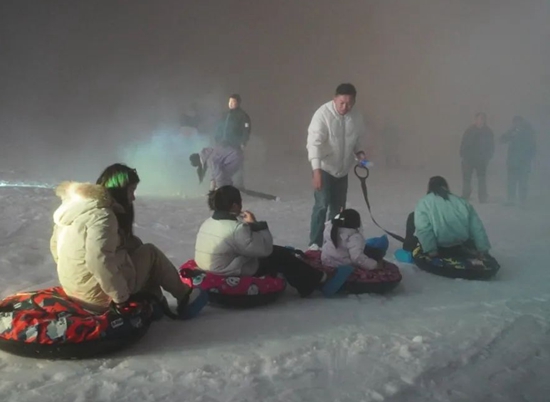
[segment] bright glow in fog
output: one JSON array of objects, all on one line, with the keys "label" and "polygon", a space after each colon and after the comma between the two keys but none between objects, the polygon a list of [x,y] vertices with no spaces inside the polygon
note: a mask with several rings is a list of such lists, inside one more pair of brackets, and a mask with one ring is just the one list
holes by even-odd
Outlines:
[{"label": "bright glow in fog", "polygon": [[189,197],[205,194],[206,189],[205,185],[199,185],[196,169],[190,165],[189,156],[193,153],[197,153],[204,147],[209,145],[209,137],[198,133],[195,129],[186,128],[181,131],[164,131],[154,133],[150,139],[128,145],[120,150],[120,160],[137,170],[141,180],[139,187],[139,193],[144,195],[171,196],[177,195]]},{"label": "bright glow in fog", "polygon": [[11,188],[15,187],[26,188],[53,188],[56,186],[54,185],[35,182],[13,182],[1,180],[0,183],[0,187],[6,187]]}]

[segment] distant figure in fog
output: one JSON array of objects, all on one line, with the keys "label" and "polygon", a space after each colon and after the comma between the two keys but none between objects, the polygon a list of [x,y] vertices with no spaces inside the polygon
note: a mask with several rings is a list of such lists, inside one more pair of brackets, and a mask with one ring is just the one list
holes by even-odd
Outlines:
[{"label": "distant figure in fog", "polygon": [[180,126],[183,130],[187,128],[195,128],[197,131],[200,123],[200,117],[198,113],[198,107],[196,102],[193,102],[189,108],[184,112],[180,118]]},{"label": "distant figure in fog", "polygon": [[399,165],[398,149],[399,141],[399,130],[397,126],[390,121],[389,117],[385,122],[384,126],[381,133],[383,144],[383,152],[385,156],[385,163],[386,167],[398,167]]},{"label": "distant figure in fog", "polygon": [[507,167],[507,204],[511,205],[515,204],[519,194],[519,203],[524,204],[527,196],[529,175],[531,170],[531,165],[536,152],[536,146],[535,133],[531,125],[522,116],[515,116],[512,122],[512,126],[501,138],[501,143],[508,144]]},{"label": "distant figure in fog", "polygon": [[323,105],[315,112],[308,129],[307,145],[308,155],[313,171],[313,182],[315,202],[312,213],[310,231],[310,249],[318,250],[322,247],[324,226],[326,220],[332,220],[346,205],[348,182],[348,172],[356,162],[356,158],[362,160],[366,158],[365,154],[360,147],[360,139],[366,132],[363,119],[360,113],[353,109],[356,99],[356,89],[352,84],[346,83],[338,86],[333,99]]},{"label": "distant figure in fog", "polygon": [[483,203],[487,201],[488,193],[487,195],[486,173],[488,164],[494,153],[494,135],[492,130],[486,125],[486,113],[477,113],[473,124],[463,134],[460,151],[460,155],[462,160],[462,167],[463,181],[462,196],[468,201],[471,195],[471,182],[472,176],[475,170],[478,183],[478,194],[479,202]]},{"label": "distant figure in fog", "polygon": [[[241,160],[240,164],[235,174],[234,181],[234,185],[238,188],[244,189],[244,171],[243,173],[244,156],[243,151],[249,140],[251,132],[251,120],[249,116],[241,107],[241,96],[238,94],[233,94],[229,97],[228,106],[229,110],[225,112],[220,121],[217,128],[214,139],[216,145],[234,150],[236,152],[228,151],[236,154]],[[224,185],[229,184],[233,183],[225,183]]]}]

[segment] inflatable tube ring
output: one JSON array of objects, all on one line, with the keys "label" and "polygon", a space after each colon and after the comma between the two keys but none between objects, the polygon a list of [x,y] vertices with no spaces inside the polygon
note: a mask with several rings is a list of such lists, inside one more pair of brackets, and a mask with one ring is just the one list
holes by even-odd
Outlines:
[{"label": "inflatable tube ring", "polygon": [[141,338],[147,331],[151,322],[152,308],[148,303],[131,303],[131,313],[123,315],[118,314],[111,309],[102,314],[95,314],[86,310],[66,295],[60,286],[47,289],[17,294],[0,301],[0,350],[23,356],[53,359],[73,359],[88,358],[116,351],[129,345]]},{"label": "inflatable tube ring", "polygon": [[[384,269],[366,270],[357,267],[354,272],[349,276],[347,281],[341,289],[341,292],[353,294],[372,293],[386,293],[398,286],[402,279],[402,276],[398,267],[388,261],[384,261]],[[308,250],[305,253],[304,261],[313,267],[327,273],[332,273],[334,268],[324,266],[321,261],[321,251]]]},{"label": "inflatable tube ring", "polygon": [[268,304],[276,300],[284,291],[286,287],[286,280],[279,276],[275,277],[269,276],[258,277],[248,276],[226,276],[200,270],[197,266],[194,260],[189,260],[180,267],[180,276],[183,282],[189,286],[194,287],[199,287],[208,292],[210,303],[217,305],[246,308]]}]

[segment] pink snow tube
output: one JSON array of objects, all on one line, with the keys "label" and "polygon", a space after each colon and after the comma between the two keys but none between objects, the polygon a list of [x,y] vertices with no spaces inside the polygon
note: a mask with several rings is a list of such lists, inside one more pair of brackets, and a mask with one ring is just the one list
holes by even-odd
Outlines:
[{"label": "pink snow tube", "polygon": [[[385,293],[394,289],[402,280],[402,276],[397,266],[385,260],[383,269],[367,270],[356,268],[342,288],[341,291],[354,294],[369,293]],[[327,273],[334,271],[334,268],[322,265],[321,260],[321,251],[313,251],[307,250],[303,258],[306,262],[315,268]]]},{"label": "pink snow tube", "polygon": [[286,280],[281,277],[264,276],[260,277],[246,276],[225,276],[206,271],[200,270],[194,260],[189,260],[181,266],[179,270],[182,281],[189,286],[194,287],[199,287],[208,292],[210,303],[234,307],[243,307],[241,308],[253,307],[266,304],[273,302],[282,294],[286,287]]}]

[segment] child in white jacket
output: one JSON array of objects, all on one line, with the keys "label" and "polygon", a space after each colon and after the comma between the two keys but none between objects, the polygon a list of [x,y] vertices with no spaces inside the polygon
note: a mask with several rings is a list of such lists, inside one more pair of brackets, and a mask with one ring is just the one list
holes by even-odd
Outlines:
[{"label": "child in white jacket", "polygon": [[345,265],[349,265],[368,270],[377,269],[381,268],[382,261],[378,262],[374,259],[370,258],[364,253],[365,243],[365,239],[360,231],[361,223],[361,219],[359,213],[353,209],[345,209],[333,219],[325,224],[324,236],[321,257],[323,265],[334,267]]}]

